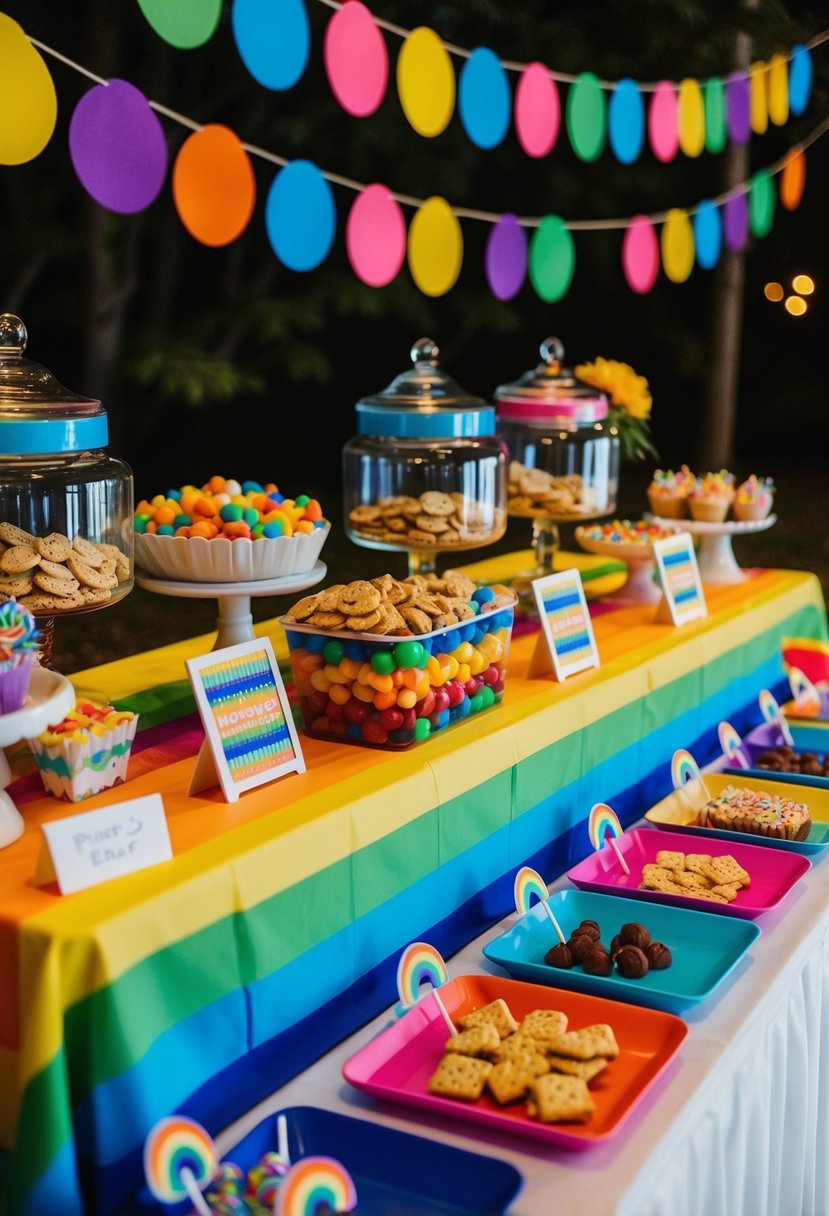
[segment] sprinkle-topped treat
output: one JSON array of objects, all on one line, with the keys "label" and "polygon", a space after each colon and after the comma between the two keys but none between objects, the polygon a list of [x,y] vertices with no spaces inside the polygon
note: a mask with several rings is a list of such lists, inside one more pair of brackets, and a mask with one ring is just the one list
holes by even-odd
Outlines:
[{"label": "sprinkle-topped treat", "polygon": [[673,534],[673,530],[663,528],[657,524],[642,520],[634,522],[627,520],[615,520],[608,523],[585,526],[577,531],[583,540],[615,543],[622,547],[632,545],[650,545],[655,540]]},{"label": "sprinkle-topped treat", "polygon": [[51,726],[37,737],[28,741],[47,792],[77,803],[125,779],[129,757],[138,722],[137,714],[83,699],[79,701],[60,723]]},{"label": "sprinkle-topped treat", "polygon": [[695,484],[696,478],[687,465],[682,465],[678,471],[656,469],[647,491],[650,507],[653,513],[659,517],[675,519],[687,518],[689,513],[688,502],[689,491]]},{"label": "sprinkle-topped treat", "polygon": [[733,517],[738,521],[753,521],[765,519],[770,513],[776,488],[772,479],[768,477],[761,479],[752,473],[737,489],[732,507]]},{"label": "sprinkle-topped treat", "polygon": [[722,523],[725,519],[735,496],[734,475],[724,470],[716,473],[710,472],[698,478],[688,494],[688,501],[692,518],[698,521]]},{"label": "sprinkle-topped treat", "polygon": [[281,493],[275,483],[241,482],[216,475],[201,487],[186,485],[137,503],[134,522],[136,533],[173,536],[259,540],[312,533],[315,529],[328,527],[319,502],[303,493],[292,499]]},{"label": "sprinkle-topped treat", "polygon": [[766,792],[727,785],[716,798],[708,802],[699,813],[700,826],[744,832],[782,839],[802,841],[807,837],[812,823],[808,805],[784,797],[774,796]]},{"label": "sprinkle-topped treat", "polygon": [[0,713],[14,712],[22,707],[29,689],[35,654],[39,646],[40,635],[35,623],[35,617],[13,599],[0,604]]}]

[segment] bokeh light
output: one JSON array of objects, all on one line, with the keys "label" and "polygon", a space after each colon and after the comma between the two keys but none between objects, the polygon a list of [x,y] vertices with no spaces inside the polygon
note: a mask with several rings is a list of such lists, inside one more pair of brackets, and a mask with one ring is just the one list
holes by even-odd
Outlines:
[{"label": "bokeh light", "polygon": [[807,310],[807,302],[799,296],[788,296],[785,301],[785,309],[792,315],[798,317],[803,315]]},{"label": "bokeh light", "polygon": [[778,302],[782,300],[784,296],[784,291],[782,285],[777,282],[768,282],[764,288],[764,294],[767,299],[772,302]]},{"label": "bokeh light", "polygon": [[814,281],[810,276],[803,274],[798,274],[793,278],[792,283],[793,290],[802,295],[811,295],[815,289],[815,285]]}]

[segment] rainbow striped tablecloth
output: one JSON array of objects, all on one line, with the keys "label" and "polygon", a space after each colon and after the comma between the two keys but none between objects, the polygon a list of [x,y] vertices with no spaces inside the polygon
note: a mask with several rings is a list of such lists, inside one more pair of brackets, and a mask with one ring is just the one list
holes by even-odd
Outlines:
[{"label": "rainbow striped tablecloth", "polygon": [[[20,780],[14,793],[27,821],[23,838],[0,854],[0,1139],[6,1149],[6,1211],[69,1216],[124,1211],[140,1181],[140,1151],[146,1132],[160,1116],[182,1110],[215,1132],[394,1000],[394,974],[399,950],[425,936],[447,957],[510,910],[515,867],[528,862],[549,879],[588,852],[586,813],[595,801],[609,801],[626,824],[666,791],[670,757],[677,746],[689,746],[703,763],[717,752],[715,725],[725,716],[740,730],[758,721],[757,691],[784,689],[781,648],[788,639],[827,640],[825,608],[817,578],[798,572],[765,571],[738,587],[707,588],[710,616],[679,629],[653,623],[653,606],[606,609],[593,619],[602,666],[561,683],[525,677],[534,635],[514,639],[503,705],[401,755],[303,738],[308,770],[248,793],[232,806],[215,789],[193,798],[185,794],[202,735],[184,676],[183,659],[210,646],[210,639],[195,639],[73,676],[78,693],[136,705],[156,725],[142,732],[131,760],[129,785],[95,797],[94,806],[161,791],[175,856],[172,862],[69,897],[33,883],[43,821],[72,814],[72,807],[42,796],[33,774]],[[277,625],[258,628],[282,647]]]}]

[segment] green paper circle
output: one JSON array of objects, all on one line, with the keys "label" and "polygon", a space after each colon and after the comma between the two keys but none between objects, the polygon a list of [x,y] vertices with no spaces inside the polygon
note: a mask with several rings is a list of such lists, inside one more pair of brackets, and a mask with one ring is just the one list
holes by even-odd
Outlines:
[{"label": "green paper circle", "polygon": [[756,237],[761,238],[766,236],[770,230],[773,222],[775,211],[775,190],[770,176],[766,170],[760,170],[751,178],[748,201],[749,223],[751,233]]},{"label": "green paper circle", "polygon": [[575,251],[573,237],[559,216],[545,216],[531,238],[529,253],[529,276],[536,292],[546,303],[554,303],[565,295],[571,284],[575,267]]},{"label": "green paper circle", "polygon": [[222,0],[137,0],[147,22],[159,36],[177,49],[192,49],[204,45],[213,35],[218,25],[222,10]]},{"label": "green paper circle", "polygon": [[720,153],[725,146],[727,135],[725,100],[725,91],[722,81],[715,77],[704,81],[703,90],[705,121],[705,148],[712,153]]},{"label": "green paper circle", "polygon": [[591,162],[597,159],[603,150],[605,144],[607,127],[607,116],[605,96],[596,74],[584,71],[570,88],[567,95],[566,110],[566,120],[569,138],[574,151],[581,160]]}]

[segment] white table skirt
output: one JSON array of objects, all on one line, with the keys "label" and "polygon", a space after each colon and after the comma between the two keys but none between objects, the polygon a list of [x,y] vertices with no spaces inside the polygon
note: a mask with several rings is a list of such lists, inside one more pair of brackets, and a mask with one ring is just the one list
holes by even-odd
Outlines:
[{"label": "white table skirt", "polygon": [[[231,1126],[217,1139],[220,1153],[227,1154],[234,1142],[269,1113],[288,1106],[313,1105],[349,1114],[510,1161],[524,1176],[524,1187],[509,1210],[517,1216],[671,1216],[829,1216],[829,861],[812,869],[781,909],[758,920],[763,932],[745,959],[712,997],[684,1014],[691,1030],[676,1059],[616,1139],[591,1151],[573,1154],[464,1125],[460,1129],[419,1112],[377,1104],[352,1089],[341,1078],[341,1065],[389,1020],[387,1011]],[[483,959],[480,947],[505,929],[508,919],[458,953],[449,963],[450,976],[499,970]]]}]

